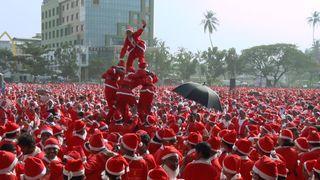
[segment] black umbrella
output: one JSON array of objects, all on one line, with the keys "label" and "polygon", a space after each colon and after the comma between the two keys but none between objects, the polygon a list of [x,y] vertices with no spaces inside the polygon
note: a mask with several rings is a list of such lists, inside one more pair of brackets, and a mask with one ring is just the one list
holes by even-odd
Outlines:
[{"label": "black umbrella", "polygon": [[217,110],[222,111],[222,109],[219,96],[217,93],[210,88],[206,86],[196,83],[192,82],[188,82],[179,86],[172,90],[175,92],[180,95],[186,98],[194,101],[201,104],[206,107],[209,108],[213,108]]}]

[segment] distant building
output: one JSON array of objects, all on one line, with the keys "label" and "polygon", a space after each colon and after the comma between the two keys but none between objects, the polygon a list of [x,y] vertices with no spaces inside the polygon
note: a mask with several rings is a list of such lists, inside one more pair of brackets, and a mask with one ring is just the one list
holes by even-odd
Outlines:
[{"label": "distant building", "polygon": [[109,60],[117,55],[124,39],[124,34],[128,24],[137,29],[142,19],[146,20],[148,24],[143,35],[143,38],[149,45],[154,37],[153,31],[154,33],[154,0],[44,0],[41,8],[41,12],[42,45],[46,46],[53,49],[61,46],[66,43],[78,47],[81,53],[86,55],[78,55],[79,59],[79,65],[85,67],[88,63],[89,59],[99,56]]}]

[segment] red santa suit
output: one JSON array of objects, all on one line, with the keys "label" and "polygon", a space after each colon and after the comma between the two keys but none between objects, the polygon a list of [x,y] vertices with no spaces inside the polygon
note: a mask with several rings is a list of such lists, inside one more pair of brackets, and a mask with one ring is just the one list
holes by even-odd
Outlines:
[{"label": "red santa suit", "polygon": [[106,154],[109,152],[105,151],[102,151],[102,152],[95,154],[92,155],[88,157],[87,161],[84,165],[86,174],[86,179],[89,180],[97,180],[101,179],[101,174],[105,169],[105,165],[107,161],[110,157]]},{"label": "red santa suit", "polygon": [[145,41],[142,40],[141,37],[142,34],[144,29],[142,28],[133,33],[131,38],[128,37],[126,38],[123,46],[120,53],[120,59],[123,59],[127,51],[129,53],[128,56],[127,62],[126,63],[126,67],[127,71],[131,68],[133,68],[133,63],[136,58],[138,58],[140,64],[141,63],[145,62],[145,55],[146,45]]},{"label": "red santa suit", "polygon": [[286,166],[288,170],[289,170],[287,179],[289,180],[292,179],[296,179],[296,175],[295,177],[297,167],[298,165],[298,154],[296,150],[294,148],[290,147],[278,147],[277,149],[276,147],[276,152],[282,156],[285,160]]},{"label": "red santa suit", "polygon": [[123,157],[126,159],[129,164],[129,172],[123,175],[122,178],[123,180],[146,179],[147,179],[148,167],[147,162],[142,158],[144,157],[138,156],[133,156],[124,155]]},{"label": "red santa suit", "polygon": [[106,118],[108,121],[111,118],[115,110],[116,100],[116,94],[118,87],[118,86],[117,82],[122,75],[119,71],[118,71],[116,66],[111,66],[102,76],[102,77],[105,81],[105,89],[104,91],[106,100],[108,104],[109,112]]},{"label": "red santa suit", "polygon": [[133,93],[132,90],[134,88],[138,85],[136,83],[132,78],[131,74],[127,74],[123,79],[119,80],[118,84],[120,86],[117,92],[116,91],[117,104],[117,108],[121,113],[124,120],[127,121],[130,119],[129,110],[129,106],[131,107],[136,105],[137,103],[137,102]]},{"label": "red santa suit", "polygon": [[219,179],[218,177],[219,175],[217,169],[214,168],[211,164],[210,160],[211,159],[207,160],[199,159],[201,160],[196,160],[188,164],[183,172],[182,177],[186,180],[202,179],[205,180],[214,180]]},{"label": "red santa suit", "polygon": [[153,73],[148,73],[147,76],[141,81],[143,82],[142,87],[140,91],[140,96],[138,104],[138,110],[140,117],[144,117],[146,115],[150,114],[151,110],[151,106],[153,101],[154,96],[156,92],[156,87],[154,84],[158,82],[158,77]]},{"label": "red santa suit", "polygon": [[240,156],[241,160],[240,173],[244,180],[251,180],[252,178],[251,172],[254,165],[254,161],[253,161],[247,156]]}]

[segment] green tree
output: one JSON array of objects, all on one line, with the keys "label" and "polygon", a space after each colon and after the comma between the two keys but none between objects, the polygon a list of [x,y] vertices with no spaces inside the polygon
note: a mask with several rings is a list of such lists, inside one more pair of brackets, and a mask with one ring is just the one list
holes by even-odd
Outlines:
[{"label": "green tree", "polygon": [[217,30],[217,26],[219,25],[219,22],[217,18],[215,16],[217,15],[211,10],[209,11],[208,11],[204,14],[204,18],[201,22],[201,23],[204,27],[204,32],[208,31],[209,35],[210,42],[211,44],[211,48],[213,48],[213,45],[211,37],[212,33]]},{"label": "green tree", "polygon": [[215,48],[208,48],[208,50],[203,52],[202,53],[201,58],[204,60],[206,65],[207,65],[206,78],[208,84],[211,85],[217,78],[225,73],[225,60],[226,52],[225,50],[221,51],[219,51],[217,47],[213,47]]},{"label": "green tree", "polygon": [[59,67],[60,72],[59,75],[68,79],[69,80],[76,80],[78,67],[76,60],[76,48],[66,43],[67,44],[63,44],[63,46],[56,49],[54,53],[55,58],[55,62]]},{"label": "green tree", "polygon": [[241,57],[240,55],[240,60],[247,65],[245,67],[245,72],[256,77],[262,77],[266,79],[266,81],[272,80],[272,86],[276,86],[280,79],[287,73],[291,71],[296,71],[302,68],[303,70],[305,64],[308,62],[307,57],[304,53],[297,49],[296,45],[288,44],[274,44],[272,45],[266,45],[251,47],[253,48],[243,50]]},{"label": "green tree", "polygon": [[177,53],[171,58],[173,58],[173,62],[179,75],[181,80],[184,80],[189,81],[191,76],[196,73],[196,69],[198,62],[197,60],[191,51],[187,51],[187,50],[183,48],[179,48]]},{"label": "green tree", "polygon": [[24,67],[25,70],[27,70],[27,72],[33,75],[48,75],[52,72],[49,69],[49,64],[48,60],[45,59],[43,55],[47,53],[49,51],[44,47],[42,47],[35,44],[26,42],[22,45],[19,46],[25,55],[19,58],[18,58]]},{"label": "green tree", "polygon": [[97,80],[101,79],[101,75],[109,68],[113,65],[117,63],[112,60],[106,60],[101,58],[97,58],[90,61],[88,66],[89,76],[92,79]]},{"label": "green tree", "polygon": [[238,58],[239,58],[236,52],[235,48],[232,48],[227,51],[226,52],[225,62],[226,64],[226,69],[228,73],[230,78],[236,78],[237,70],[241,67],[237,65],[239,64]]},{"label": "green tree", "polygon": [[0,49],[0,71],[3,71],[9,69],[11,70],[12,66],[11,66],[13,58],[13,55],[11,51],[7,49]]},{"label": "green tree", "polygon": [[312,25],[313,31],[313,42],[315,42],[315,38],[314,36],[315,32],[315,28],[320,22],[320,12],[316,11],[314,11],[311,16],[307,18],[308,23],[311,25]]},{"label": "green tree", "polygon": [[147,52],[146,57],[147,61],[148,61],[150,66],[149,68],[156,73],[160,80],[161,79],[162,80],[168,76],[173,71],[172,66],[172,61],[171,56],[169,51],[169,47],[166,46],[165,42],[160,40],[154,39],[153,41],[154,45],[153,43],[154,50],[150,51]]}]

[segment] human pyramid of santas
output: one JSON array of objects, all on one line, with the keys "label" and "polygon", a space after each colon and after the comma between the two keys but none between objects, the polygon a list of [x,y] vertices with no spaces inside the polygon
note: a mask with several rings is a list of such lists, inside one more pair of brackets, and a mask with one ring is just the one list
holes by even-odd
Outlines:
[{"label": "human pyramid of santas", "polygon": [[[218,112],[204,107],[170,92],[170,87],[155,87],[158,79],[155,74],[147,70],[148,65],[143,57],[147,44],[140,38],[146,25],[145,21],[135,33],[131,27],[126,31],[127,36],[120,54],[120,59],[118,64],[109,68],[102,76],[105,81],[103,94],[99,85],[87,84],[78,85],[72,84],[48,84],[44,85],[28,84],[7,84],[5,94],[1,95],[0,108],[0,180],[32,179],[69,180],[87,179],[92,180],[107,179],[126,180],[173,180],[177,179],[194,180],[241,180],[262,179],[266,180],[287,179],[291,180],[310,179],[320,179],[320,94],[318,90],[268,89],[256,89],[261,93],[253,93],[247,88],[240,88],[231,95],[224,88],[218,89],[225,112]],[[50,93],[39,94],[37,88],[51,89]],[[132,67],[136,58],[139,62],[137,71]],[[125,54],[129,54],[126,63],[123,59]]]}]

